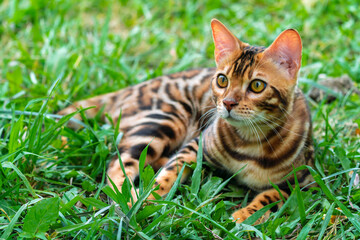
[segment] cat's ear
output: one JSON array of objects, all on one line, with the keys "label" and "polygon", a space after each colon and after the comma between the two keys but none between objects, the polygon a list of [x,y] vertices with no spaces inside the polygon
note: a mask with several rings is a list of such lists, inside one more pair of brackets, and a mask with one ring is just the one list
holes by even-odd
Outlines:
[{"label": "cat's ear", "polygon": [[296,78],[298,70],[300,69],[301,64],[302,44],[300,36],[296,30],[292,29],[289,29],[282,32],[270,46],[265,50],[264,55],[271,58],[285,70],[289,74],[292,79]]},{"label": "cat's ear", "polygon": [[220,21],[216,19],[212,19],[211,24],[212,31],[215,47],[215,60],[217,64],[217,65],[225,59],[229,57],[229,55],[235,51],[240,50],[242,47],[243,43],[234,36]]}]

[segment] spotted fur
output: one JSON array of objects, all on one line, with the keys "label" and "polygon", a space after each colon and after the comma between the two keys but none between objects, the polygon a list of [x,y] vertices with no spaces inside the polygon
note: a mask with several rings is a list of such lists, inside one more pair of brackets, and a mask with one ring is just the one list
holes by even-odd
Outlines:
[{"label": "spotted fur", "polygon": [[[295,30],[285,30],[269,48],[251,46],[235,38],[229,30],[217,20],[212,20],[212,26],[215,48],[216,69],[202,69],[183,72],[161,77],[115,92],[78,102],[60,112],[66,114],[74,111],[79,107],[97,106],[86,113],[93,117],[104,104],[106,112],[116,121],[121,110],[122,114],[120,128],[125,134],[118,147],[126,175],[133,180],[138,174],[140,152],[149,144],[146,162],[156,169],[163,167],[156,180],[156,184],[160,185],[157,193],[163,196],[168,193],[176,179],[180,170],[185,163],[195,163],[198,149],[200,130],[203,130],[203,155],[205,160],[218,168],[234,173],[244,168],[236,177],[239,183],[260,192],[249,205],[234,212],[233,217],[238,222],[242,222],[256,211],[273,202],[280,202],[265,214],[264,218],[281,206],[282,197],[289,197],[288,183],[294,184],[294,175],[289,174],[293,169],[302,165],[313,165],[313,156],[311,118],[304,96],[296,84],[297,73],[300,67],[301,53],[301,39]],[[109,163],[108,175],[120,190],[125,178],[117,158]],[[313,180],[307,170],[297,171],[297,178],[301,186],[305,186]],[[260,92],[254,92],[250,86],[254,80],[260,80],[266,87]],[[185,168],[182,181],[190,174],[190,169]],[[225,82],[227,87],[221,87],[218,82],[219,77]],[[273,189],[271,183],[278,185],[281,191]]]}]

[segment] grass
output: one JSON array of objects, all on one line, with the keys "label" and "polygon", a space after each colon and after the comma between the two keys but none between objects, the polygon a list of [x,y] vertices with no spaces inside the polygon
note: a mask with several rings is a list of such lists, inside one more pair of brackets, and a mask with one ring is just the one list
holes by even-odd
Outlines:
[{"label": "grass", "polygon": [[[191,68],[214,66],[213,47],[209,23],[213,17],[220,19],[244,41],[258,45],[268,45],[285,28],[297,28],[303,39],[303,59],[299,82],[306,94],[321,76],[339,76],[347,73],[358,87],[360,83],[360,28],[359,2],[354,0],[336,1],[185,1],[86,1],[6,0],[0,3],[0,138],[0,239],[42,238],[78,239],[250,239],[255,236],[264,239],[360,239],[359,215],[360,191],[356,176],[359,169],[360,151],[359,131],[360,119],[360,97],[350,93],[329,104],[310,101],[313,119],[316,154],[316,165],[312,172],[319,186],[318,192],[302,191],[297,186],[282,208],[261,225],[251,225],[261,213],[257,214],[245,224],[234,224],[229,217],[239,205],[244,206],[254,196],[253,192],[238,186],[228,179],[197,167],[190,182],[176,185],[168,196],[151,204],[144,200],[150,193],[155,172],[149,167],[142,168],[139,201],[130,210],[127,206],[129,184],[125,184],[122,195],[105,185],[106,164],[116,152],[115,146],[121,137],[118,133],[116,123],[107,125],[96,120],[83,121],[86,127],[78,132],[68,128],[66,122],[70,116],[57,122],[49,116],[72,102],[128,86],[161,75]],[[109,199],[118,204],[120,208],[110,203]],[[23,115],[16,111],[27,111]]]}]

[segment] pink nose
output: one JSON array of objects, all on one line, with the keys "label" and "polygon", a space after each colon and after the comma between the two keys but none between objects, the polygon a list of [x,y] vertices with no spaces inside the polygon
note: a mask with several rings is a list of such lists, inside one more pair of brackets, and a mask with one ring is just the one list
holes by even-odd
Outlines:
[{"label": "pink nose", "polygon": [[238,106],[236,105],[240,104],[233,99],[225,99],[224,98],[223,103],[225,107],[229,112],[231,111],[233,107]]}]

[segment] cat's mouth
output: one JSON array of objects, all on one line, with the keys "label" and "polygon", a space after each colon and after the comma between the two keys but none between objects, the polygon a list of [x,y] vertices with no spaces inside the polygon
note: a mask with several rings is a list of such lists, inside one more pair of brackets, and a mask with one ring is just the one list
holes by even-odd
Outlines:
[{"label": "cat's mouth", "polygon": [[243,127],[247,127],[251,125],[257,125],[255,126],[263,125],[264,121],[262,119],[264,118],[261,113],[256,113],[253,111],[247,111],[246,113],[238,112],[231,110],[230,112],[228,111],[221,111],[219,114],[220,117],[233,126],[239,128]]},{"label": "cat's mouth", "polygon": [[222,118],[232,124],[235,124],[236,122],[236,125],[243,123],[245,124],[246,123],[254,120],[254,116],[251,114],[246,114],[236,113],[235,111],[231,111],[229,112],[222,112],[224,113],[220,114],[221,118]]},{"label": "cat's mouth", "polygon": [[245,111],[234,111],[237,109],[232,109],[229,111],[223,107],[218,107],[218,115],[227,122],[233,126],[239,128],[246,127],[254,125],[262,125],[263,123],[262,119],[264,118],[261,112],[255,112],[254,110],[248,109]]},{"label": "cat's mouth", "polygon": [[246,113],[239,112],[233,111],[235,110],[228,111],[224,109],[221,109],[219,113],[220,117],[226,120],[235,121],[245,121],[254,119],[254,113],[252,112],[247,111]]}]

